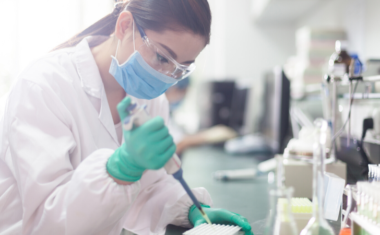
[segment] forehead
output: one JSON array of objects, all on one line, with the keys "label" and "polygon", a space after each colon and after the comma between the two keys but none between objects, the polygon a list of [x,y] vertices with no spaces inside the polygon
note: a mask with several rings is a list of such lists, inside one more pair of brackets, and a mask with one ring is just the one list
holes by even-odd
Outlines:
[{"label": "forehead", "polygon": [[179,31],[167,30],[160,32],[149,30],[144,30],[149,39],[157,43],[164,45],[172,50],[177,56],[176,61],[180,63],[188,61],[192,61],[196,59],[196,58],[206,45],[206,42],[204,37],[200,35],[187,31]]}]

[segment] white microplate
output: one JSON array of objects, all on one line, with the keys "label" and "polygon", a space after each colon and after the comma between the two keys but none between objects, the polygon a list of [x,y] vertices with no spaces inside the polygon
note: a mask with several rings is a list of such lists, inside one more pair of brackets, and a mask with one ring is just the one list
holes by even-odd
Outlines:
[{"label": "white microplate", "polygon": [[222,225],[214,224],[211,225],[207,224],[203,224],[201,225],[196,227],[183,233],[183,235],[238,235],[241,228],[237,226]]}]

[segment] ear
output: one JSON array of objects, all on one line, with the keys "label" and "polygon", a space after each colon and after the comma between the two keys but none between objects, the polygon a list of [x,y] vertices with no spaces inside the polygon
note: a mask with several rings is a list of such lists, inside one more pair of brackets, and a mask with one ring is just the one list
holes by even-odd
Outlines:
[{"label": "ear", "polygon": [[115,36],[121,41],[124,39],[122,38],[129,37],[131,34],[132,36],[133,26],[133,16],[131,12],[127,11],[122,11],[124,12],[121,12],[116,23],[115,30]]}]

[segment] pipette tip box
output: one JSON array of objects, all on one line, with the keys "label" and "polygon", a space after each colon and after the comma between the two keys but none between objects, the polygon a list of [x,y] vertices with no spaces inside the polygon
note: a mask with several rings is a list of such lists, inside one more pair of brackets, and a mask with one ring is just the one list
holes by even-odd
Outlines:
[{"label": "pipette tip box", "polygon": [[183,235],[240,235],[239,230],[240,232],[241,228],[237,226],[224,225],[214,224],[211,225],[207,224],[203,224],[201,225],[196,227],[183,233]]}]

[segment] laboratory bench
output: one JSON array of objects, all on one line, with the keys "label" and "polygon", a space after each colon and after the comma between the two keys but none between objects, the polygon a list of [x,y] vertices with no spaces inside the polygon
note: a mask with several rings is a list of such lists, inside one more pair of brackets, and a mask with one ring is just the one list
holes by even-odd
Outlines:
[{"label": "laboratory bench", "polygon": [[[206,188],[212,197],[215,208],[223,208],[242,215],[247,218],[252,227],[252,232],[256,235],[264,235],[265,222],[269,211],[269,189],[274,186],[269,184],[266,174],[258,178],[250,180],[232,181],[218,181],[213,178],[214,172],[218,170],[241,169],[255,167],[262,161],[267,160],[269,156],[261,155],[239,155],[235,156],[228,154],[221,148],[215,147],[205,146],[190,149],[185,152],[182,157],[184,174],[184,177],[190,187],[202,187]],[[180,235],[188,229],[179,227],[170,224],[167,228],[166,235]],[[328,221],[333,227],[337,235],[339,231],[340,223]]]}]

